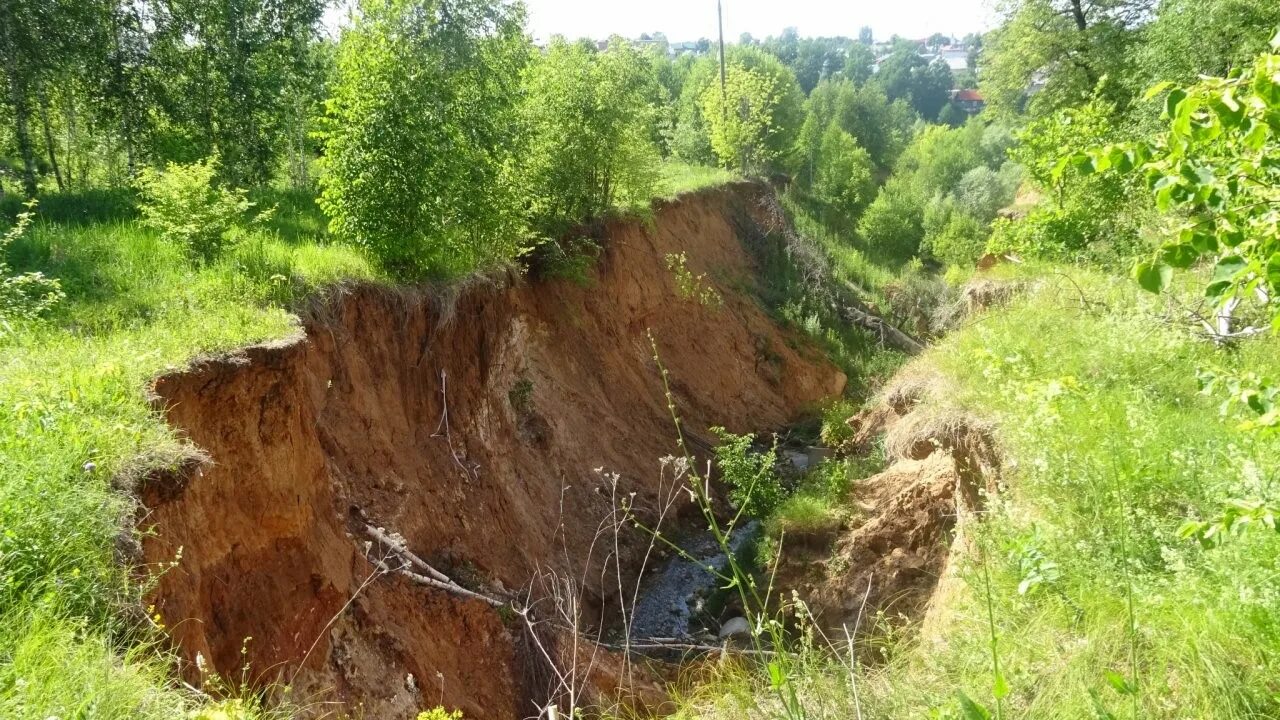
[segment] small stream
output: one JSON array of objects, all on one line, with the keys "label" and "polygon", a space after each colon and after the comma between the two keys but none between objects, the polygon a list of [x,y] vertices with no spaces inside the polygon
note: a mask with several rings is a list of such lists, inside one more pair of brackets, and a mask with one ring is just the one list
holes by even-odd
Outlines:
[{"label": "small stream", "polygon": [[[711,607],[717,605],[716,597],[721,591],[721,582],[707,567],[712,567],[719,573],[728,567],[728,559],[709,532],[686,539],[679,544],[692,559],[677,555],[668,558],[661,567],[644,580],[632,617],[631,635],[633,639],[665,638],[686,640],[705,629],[716,631],[719,618],[712,616]],[[736,558],[759,533],[761,524],[753,520],[732,531],[729,546]]]}]

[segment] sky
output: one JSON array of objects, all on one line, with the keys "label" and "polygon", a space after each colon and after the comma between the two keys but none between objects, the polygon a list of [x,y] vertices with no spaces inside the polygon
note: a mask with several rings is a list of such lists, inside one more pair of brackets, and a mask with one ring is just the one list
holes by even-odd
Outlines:
[{"label": "sky", "polygon": [[[736,42],[743,31],[759,39],[778,34],[786,27],[795,26],[801,36],[855,36],[864,24],[872,27],[877,39],[888,39],[892,34],[921,38],[937,32],[955,36],[989,29],[993,24],[988,0],[723,0],[726,42]],[[664,32],[671,42],[716,37],[716,0],[527,0],[529,29],[536,40],[545,40],[554,34],[602,39],[614,34],[635,37],[642,33]]]}]

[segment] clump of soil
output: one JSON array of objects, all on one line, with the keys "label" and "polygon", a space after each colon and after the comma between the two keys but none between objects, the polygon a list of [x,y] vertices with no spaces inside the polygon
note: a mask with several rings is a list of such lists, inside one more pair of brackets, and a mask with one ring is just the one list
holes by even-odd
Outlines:
[{"label": "clump of soil", "polygon": [[[844,387],[845,377],[802,338],[776,326],[755,301],[757,270],[740,242],[743,223],[774,221],[757,211],[772,189],[743,183],[656,206],[653,222],[614,220],[605,228],[604,252],[589,284],[504,278],[444,295],[405,293],[365,287],[339,292],[309,314],[301,337],[203,361],[155,381],[156,408],[208,458],[184,472],[154,477],[141,488],[144,567],[174,566],[159,577],[151,598],[187,664],[186,680],[199,685],[208,671],[265,684],[282,681],[319,716],[340,707],[367,717],[404,718],[440,703],[478,718],[525,717],[546,692],[528,666],[538,661],[522,637],[522,624],[482,602],[437,590],[378,567],[395,562],[366,534],[363,522],[399,533],[409,550],[472,589],[517,597],[535,575],[558,574],[579,579],[583,623],[597,623],[619,587],[631,587],[644,539],[628,533],[602,541],[598,533],[620,494],[642,510],[658,506],[660,458],[674,451],[674,432],[650,344],[651,334],[671,375],[679,413],[693,441],[717,424],[737,433],[778,428]],[[682,299],[664,257],[681,251],[724,301],[713,307]],[[616,489],[603,480],[598,468],[620,474]]]},{"label": "clump of soil", "polygon": [[855,483],[850,502],[857,510],[843,531],[818,548],[810,542],[795,546],[782,565],[783,585],[797,589],[828,637],[843,638],[845,630],[870,630],[874,616],[913,620],[922,618],[945,571],[959,525],[981,510],[986,493],[995,491],[1000,462],[989,425],[940,403],[945,389],[937,377],[910,366],[882,394],[879,402],[848,420],[855,435],[843,450],[865,454],[882,441],[889,467],[880,473]]}]

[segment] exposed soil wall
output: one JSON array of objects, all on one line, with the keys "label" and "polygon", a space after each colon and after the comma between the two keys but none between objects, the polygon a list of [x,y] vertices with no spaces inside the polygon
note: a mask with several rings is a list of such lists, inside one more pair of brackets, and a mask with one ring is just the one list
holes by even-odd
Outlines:
[{"label": "exposed soil wall", "polygon": [[[845,377],[799,337],[777,327],[751,298],[757,275],[737,235],[743,224],[770,222],[760,208],[771,188],[743,184],[703,192],[656,207],[653,222],[615,221],[605,227],[603,255],[588,287],[568,281],[505,281],[462,289],[449,299],[362,288],[339,293],[306,318],[304,337],[204,361],[155,381],[156,407],[209,458],[189,471],[149,480],[143,488],[144,561],[151,564],[177,563],[160,578],[152,598],[197,681],[196,657],[226,677],[238,677],[247,661],[252,678],[292,683],[294,701],[311,704],[318,716],[342,703],[370,718],[402,718],[439,703],[464,710],[469,719],[531,716],[537,689],[524,687],[518,638],[492,607],[377,573],[357,517],[403,534],[408,547],[435,565],[494,588],[521,589],[539,568],[585,576],[591,601],[598,604],[611,590],[601,583],[599,548],[587,573],[582,571],[599,519],[611,509],[596,468],[621,473],[621,490],[651,503],[658,483],[658,458],[673,452],[673,431],[647,335],[651,330],[674,382],[679,411],[695,436],[717,423],[737,431],[775,429],[844,387]],[[723,308],[707,307],[681,298],[664,256],[679,252],[724,298]],[[635,544],[623,543],[628,562]]]}]

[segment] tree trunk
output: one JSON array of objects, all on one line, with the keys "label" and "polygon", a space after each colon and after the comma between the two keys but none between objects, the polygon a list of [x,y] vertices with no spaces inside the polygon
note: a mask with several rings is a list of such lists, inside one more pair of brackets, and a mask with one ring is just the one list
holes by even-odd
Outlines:
[{"label": "tree trunk", "polygon": [[15,133],[23,163],[23,172],[22,181],[24,194],[29,198],[34,197],[37,193],[35,150],[29,133],[30,105],[12,60],[9,64],[9,88],[11,104],[13,108],[15,124]]},{"label": "tree trunk", "polygon": [[56,147],[49,118],[49,104],[46,90],[42,86],[38,92],[40,112],[47,154],[59,191],[65,191],[66,187],[57,159]]},{"label": "tree trunk", "polygon": [[1088,28],[1087,19],[1082,4],[1082,0],[1071,0],[1071,12],[1078,31],[1083,32]]},{"label": "tree trunk", "polygon": [[846,281],[845,286],[847,292],[837,300],[837,310],[847,322],[861,327],[878,336],[881,342],[912,356],[920,354],[924,349],[924,344],[894,326],[876,314],[858,298],[858,291]]},{"label": "tree trunk", "polygon": [[75,146],[74,140],[77,132],[77,120],[74,93],[68,93],[66,100],[66,107],[64,112],[66,119],[66,129],[64,141],[64,155],[66,159],[65,177],[67,190],[74,190],[73,173],[75,162],[75,154],[73,150]]}]

